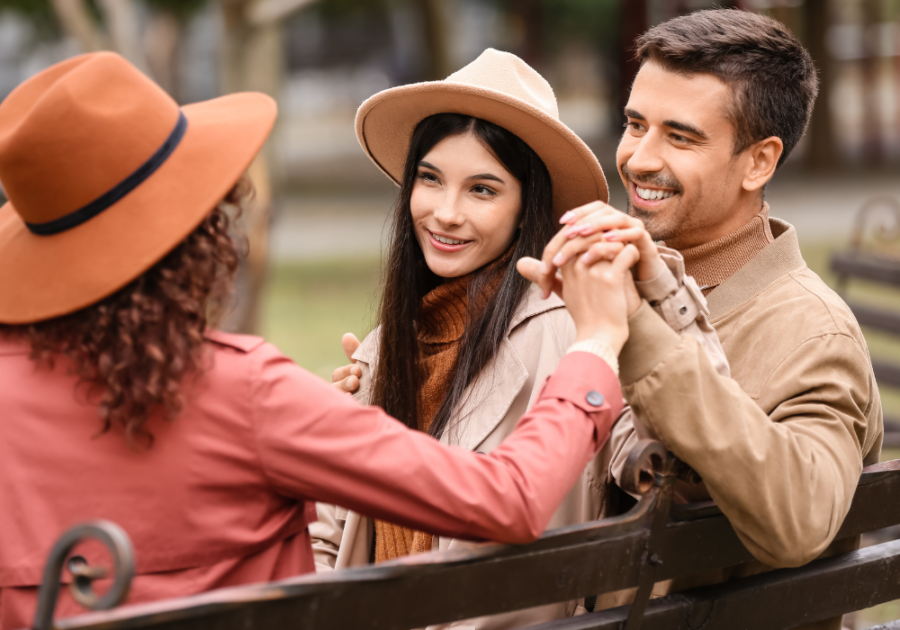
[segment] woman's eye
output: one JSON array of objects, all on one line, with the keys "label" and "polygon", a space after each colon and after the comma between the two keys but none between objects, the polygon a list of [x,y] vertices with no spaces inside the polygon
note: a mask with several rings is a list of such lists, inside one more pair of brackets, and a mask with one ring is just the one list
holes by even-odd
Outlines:
[{"label": "woman's eye", "polygon": [[496,194],[494,190],[486,186],[482,185],[475,185],[472,190],[477,194],[482,195],[492,195]]},{"label": "woman's eye", "polygon": [[418,178],[426,182],[432,183],[440,181],[433,173],[427,172],[421,172]]}]

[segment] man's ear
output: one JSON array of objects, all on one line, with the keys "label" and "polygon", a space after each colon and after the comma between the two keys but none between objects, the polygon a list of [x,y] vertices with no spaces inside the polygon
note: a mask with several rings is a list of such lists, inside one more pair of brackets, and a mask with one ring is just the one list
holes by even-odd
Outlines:
[{"label": "man's ear", "polygon": [[783,151],[783,143],[780,138],[773,136],[759,142],[747,149],[748,167],[742,185],[743,189],[749,192],[753,192],[762,188],[773,176]]}]

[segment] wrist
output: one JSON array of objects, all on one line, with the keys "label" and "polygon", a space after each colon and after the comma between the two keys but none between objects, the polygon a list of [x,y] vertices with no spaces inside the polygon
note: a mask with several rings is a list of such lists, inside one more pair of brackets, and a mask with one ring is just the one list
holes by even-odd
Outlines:
[{"label": "wrist", "polygon": [[627,340],[627,330],[624,334],[620,334],[610,331],[608,327],[601,330],[577,330],[576,343],[589,342],[594,342],[602,344],[610,348],[613,353],[618,356]]},{"label": "wrist", "polygon": [[618,356],[618,352],[613,350],[608,344],[596,338],[588,339],[577,341],[568,348],[567,353],[578,352],[586,352],[595,355],[604,361],[612,370],[617,377],[619,373]]}]

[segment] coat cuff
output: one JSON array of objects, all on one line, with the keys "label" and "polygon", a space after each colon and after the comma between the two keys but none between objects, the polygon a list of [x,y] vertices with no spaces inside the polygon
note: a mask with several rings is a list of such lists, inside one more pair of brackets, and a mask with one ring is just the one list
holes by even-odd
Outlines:
[{"label": "coat cuff", "polygon": [[619,375],[622,385],[629,385],[645,377],[671,352],[681,343],[681,336],[672,329],[646,301],[642,301],[641,307],[629,318],[629,337],[619,356]]},{"label": "coat cuff", "polygon": [[567,401],[584,411],[597,426],[598,446],[605,443],[612,425],[623,409],[623,398],[618,378],[607,363],[592,353],[575,351],[564,356],[553,374],[547,381],[541,393],[541,398],[554,398]]}]

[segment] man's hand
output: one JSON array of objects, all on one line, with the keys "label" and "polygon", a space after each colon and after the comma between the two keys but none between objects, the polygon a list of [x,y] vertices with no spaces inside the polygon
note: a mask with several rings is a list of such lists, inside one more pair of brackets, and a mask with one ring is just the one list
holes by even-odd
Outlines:
[{"label": "man's hand", "polygon": [[589,264],[602,260],[608,260],[612,251],[608,246],[613,243],[632,244],[639,250],[640,259],[636,269],[636,279],[643,281],[651,280],[664,271],[665,265],[654,242],[640,220],[623,213],[600,201],[596,201],[568,212],[559,221],[566,226],[546,246],[542,257],[543,265],[536,283],[542,289],[544,297],[549,296],[558,279],[556,275],[557,270],[579,255],[584,263]]},{"label": "man's hand", "polygon": [[361,369],[356,363],[352,356],[361,343],[353,333],[345,333],[342,338],[342,346],[345,354],[351,363],[335,370],[332,377],[332,383],[334,388],[343,393],[353,394],[360,386]]},{"label": "man's hand", "polygon": [[[561,269],[561,277],[554,277],[554,288],[565,302],[569,312],[575,322],[578,340],[597,339],[602,341],[618,354],[628,337],[627,319],[641,304],[634,285],[631,269],[639,260],[639,254],[635,245],[624,246],[620,243],[611,243],[604,251],[605,259],[586,265],[580,258],[569,262]],[[521,258],[516,267],[525,278],[534,281],[539,277],[542,263],[532,258]]]}]

